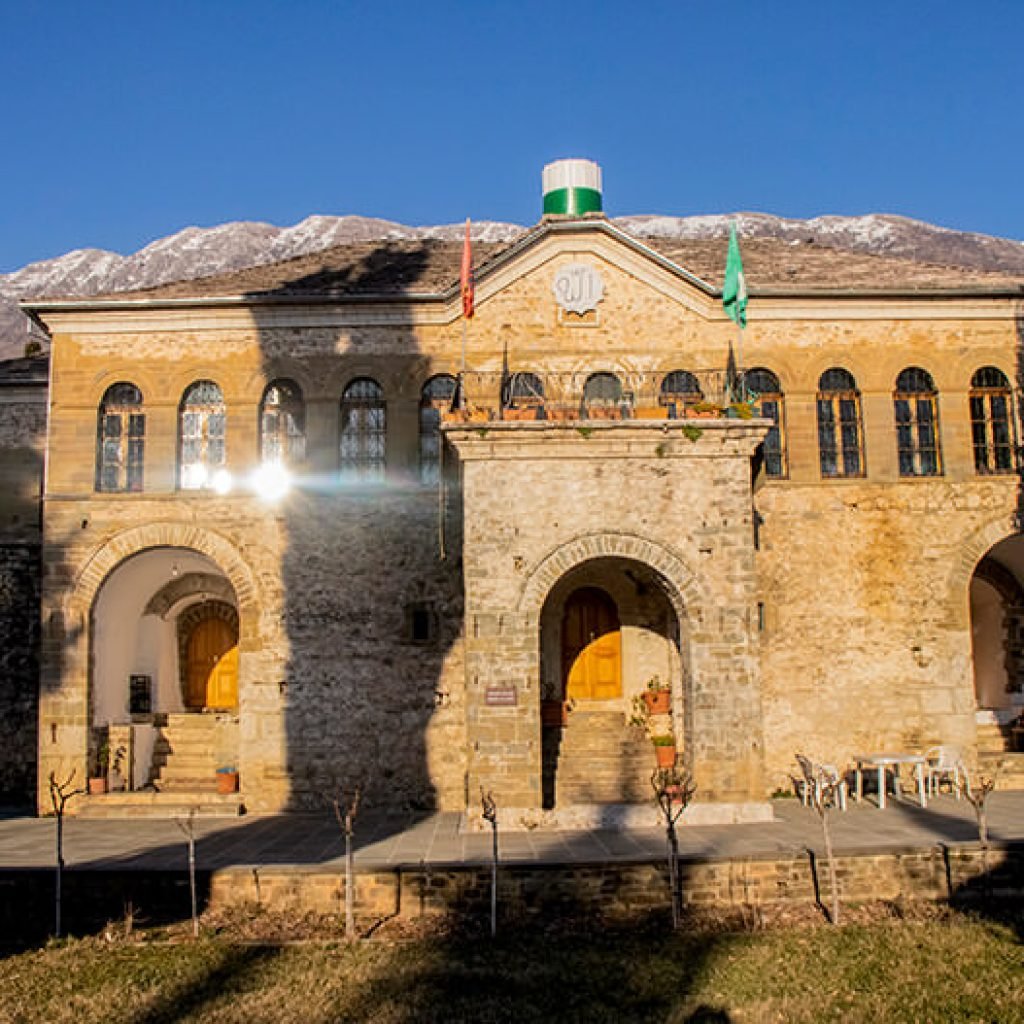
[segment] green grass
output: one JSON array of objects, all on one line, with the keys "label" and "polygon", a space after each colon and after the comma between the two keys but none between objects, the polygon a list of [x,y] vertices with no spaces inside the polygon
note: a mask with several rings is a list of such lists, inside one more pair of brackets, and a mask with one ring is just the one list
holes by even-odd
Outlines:
[{"label": "green grass", "polygon": [[948,914],[919,920],[871,919],[839,928],[799,925],[748,931],[706,927],[676,934],[626,927],[517,931],[494,942],[483,937],[423,933],[347,944],[322,940],[288,944],[242,941],[238,931],[192,940],[135,935],[127,941],[73,940],[0,960],[0,1022],[165,1022],[323,1024],[346,1021],[398,1024],[468,1021],[561,1021],[872,1022],[1024,1022],[1024,955],[1019,939],[1021,925]]}]

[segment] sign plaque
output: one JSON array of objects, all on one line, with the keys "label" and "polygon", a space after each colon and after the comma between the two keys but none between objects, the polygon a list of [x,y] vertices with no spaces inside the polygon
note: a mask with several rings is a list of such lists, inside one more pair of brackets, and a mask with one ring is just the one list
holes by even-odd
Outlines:
[{"label": "sign plaque", "polygon": [[516,686],[512,684],[502,684],[500,685],[489,685],[485,691],[485,707],[515,707],[518,703]]},{"label": "sign plaque", "polygon": [[604,283],[598,271],[587,263],[569,263],[556,272],[553,282],[553,290],[556,301],[561,308],[568,312],[583,314],[595,309],[604,296]]}]

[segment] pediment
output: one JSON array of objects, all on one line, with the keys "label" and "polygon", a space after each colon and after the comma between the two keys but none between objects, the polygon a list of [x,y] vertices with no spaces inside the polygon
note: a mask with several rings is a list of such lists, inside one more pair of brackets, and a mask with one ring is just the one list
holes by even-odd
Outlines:
[{"label": "pediment", "polygon": [[476,306],[478,317],[504,313],[509,304],[547,302],[566,317],[586,315],[588,305],[600,316],[602,311],[627,307],[640,302],[662,303],[674,308],[676,315],[683,313],[704,320],[726,319],[714,287],[604,221],[576,222],[544,224],[478,270],[476,284]]}]

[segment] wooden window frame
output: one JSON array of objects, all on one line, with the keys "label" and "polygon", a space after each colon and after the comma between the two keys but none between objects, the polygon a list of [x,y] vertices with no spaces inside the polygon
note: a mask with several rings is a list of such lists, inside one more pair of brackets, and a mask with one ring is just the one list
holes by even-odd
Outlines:
[{"label": "wooden window frame", "polygon": [[[214,486],[214,471],[226,467],[227,412],[222,390],[214,381],[198,380],[185,389],[179,408],[178,423],[178,487],[183,490],[207,490]],[[186,433],[186,426],[195,428]]]},{"label": "wooden window frame", "polygon": [[359,377],[350,381],[346,387],[340,404],[339,459],[339,473],[343,482],[358,484],[377,484],[385,481],[386,473],[387,405],[383,389],[377,380],[369,377]]},{"label": "wooden window frame", "polygon": [[98,493],[141,493],[144,487],[145,435],[145,417],[143,396],[139,388],[129,382],[119,382],[106,389],[98,411],[95,488]]},{"label": "wooden window frame", "polygon": [[[773,421],[774,425],[767,433],[762,444],[764,472],[769,479],[788,479],[788,458],[785,415],[785,398],[778,375],[764,367],[754,367],[744,373],[744,386],[757,394],[756,402],[760,415]],[[755,385],[759,382],[758,377],[763,374],[774,383],[774,390],[767,388],[759,391]]]},{"label": "wooden window frame", "polygon": [[[906,479],[939,477],[943,475],[943,465],[938,400],[940,396],[930,373],[918,367],[908,367],[899,374],[893,395],[895,436],[897,448],[897,463],[899,475]],[[927,440],[930,433],[931,443]]]},{"label": "wooden window frame", "polygon": [[[439,481],[441,461],[441,447],[444,443],[440,428],[443,413],[450,409],[458,388],[458,381],[452,374],[435,374],[423,383],[420,394],[419,415],[419,477],[422,484],[429,487]],[[445,389],[441,389],[440,384],[448,385]]]},{"label": "wooden window frame", "polygon": [[1013,393],[1008,378],[998,368],[987,366],[979,369],[972,377],[968,400],[975,471],[977,475],[1005,475],[1015,473],[1016,467],[1015,453],[1017,449],[1016,422]]},{"label": "wooden window frame", "polygon": [[290,467],[303,465],[306,455],[305,404],[301,388],[291,379],[279,378],[267,385],[260,404],[259,416],[260,438],[260,461],[264,464],[274,464]]},{"label": "wooden window frame", "polygon": [[[863,478],[866,474],[861,397],[854,376],[842,368],[834,367],[825,371],[820,377],[816,402],[820,471],[822,479]],[[845,379],[840,379],[839,374],[845,375]]]}]

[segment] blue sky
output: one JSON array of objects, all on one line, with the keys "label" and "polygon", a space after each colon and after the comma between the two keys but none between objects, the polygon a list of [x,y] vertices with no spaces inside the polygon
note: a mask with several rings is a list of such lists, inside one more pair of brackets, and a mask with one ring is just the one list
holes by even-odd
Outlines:
[{"label": "blue sky", "polygon": [[793,217],[890,211],[948,226],[1024,239],[1021,37],[1024,33],[1024,4],[1017,0],[911,0],[628,3],[504,3],[152,0],[130,2],[8,0],[0,4],[4,142],[0,196],[0,273],[83,246],[127,252],[188,225],[250,219],[289,225],[312,213],[373,215],[419,225],[464,219],[538,220],[541,166],[560,156],[590,156],[604,166],[606,212],[688,214],[759,210]]}]

